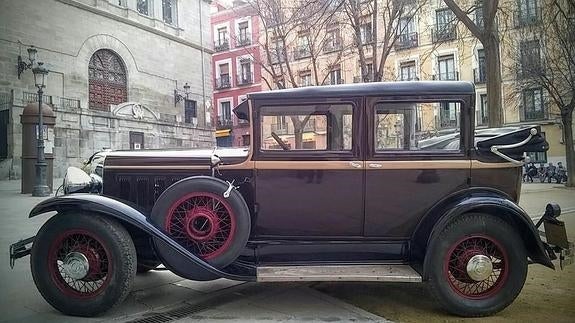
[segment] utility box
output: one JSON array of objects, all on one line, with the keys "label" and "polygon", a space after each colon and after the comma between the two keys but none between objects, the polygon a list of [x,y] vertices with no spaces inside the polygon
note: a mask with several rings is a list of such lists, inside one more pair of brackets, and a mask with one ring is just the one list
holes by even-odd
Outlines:
[{"label": "utility box", "polygon": [[46,104],[42,104],[43,124],[43,128],[40,132],[38,128],[39,118],[39,106],[38,102],[30,103],[25,107],[21,116],[22,132],[22,166],[21,189],[22,194],[31,194],[36,183],[36,171],[38,136],[39,134],[43,135],[44,141],[44,145],[45,161],[47,165],[46,170],[46,181],[50,191],[53,191],[53,165],[54,129],[56,117],[51,107]]}]

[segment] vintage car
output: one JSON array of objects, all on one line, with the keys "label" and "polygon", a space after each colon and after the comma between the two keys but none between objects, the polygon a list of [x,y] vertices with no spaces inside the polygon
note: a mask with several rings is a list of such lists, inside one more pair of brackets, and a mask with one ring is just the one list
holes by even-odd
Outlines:
[{"label": "vintage car", "polygon": [[573,246],[568,241],[558,205],[549,204],[537,225],[518,205],[521,185],[521,167],[526,152],[547,151],[548,145],[537,126],[503,130],[484,130],[474,139],[475,85],[465,82],[395,82],[312,87],[253,93],[233,110],[238,119],[250,123],[251,147],[184,151],[108,151],[91,160],[101,176],[70,167],[63,184],[64,195],[47,199],[33,208],[30,218],[56,210],[34,237],[12,244],[10,252],[11,262],[30,254],[31,270],[37,288],[48,303],[66,315],[94,316],[122,302],[129,292],[136,273],[153,269],[161,263],[175,274],[188,279],[205,281],[219,278],[263,282],[316,281],[427,282],[439,302],[448,311],[459,316],[487,316],[510,305],[524,286],[529,262],[555,268],[552,260],[559,259],[562,266],[571,262]]}]

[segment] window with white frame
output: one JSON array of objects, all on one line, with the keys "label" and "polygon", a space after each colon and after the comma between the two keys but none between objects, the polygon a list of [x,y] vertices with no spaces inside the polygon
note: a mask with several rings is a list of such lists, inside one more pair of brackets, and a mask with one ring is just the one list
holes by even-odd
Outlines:
[{"label": "window with white frame", "polygon": [[438,129],[451,128],[455,128],[459,126],[459,104],[454,102],[440,102],[439,121]]},{"label": "window with white frame", "polygon": [[373,38],[373,34],[372,23],[368,22],[361,25],[360,26],[360,35],[361,39],[360,39],[362,44],[367,44],[372,42]]},{"label": "window with white frame", "polygon": [[523,107],[522,112],[521,121],[525,121],[538,120],[545,119],[546,115],[544,105],[543,92],[541,88],[533,88],[529,89],[523,89]]},{"label": "window with white frame", "polygon": [[487,94],[480,94],[479,106],[476,122],[478,126],[488,125],[488,105]]},{"label": "window with white frame", "polygon": [[177,24],[177,0],[162,0],[162,13],[163,21],[168,24],[175,25]]},{"label": "window with white frame", "polygon": [[341,70],[340,66],[335,66],[334,68],[333,66],[329,73],[329,84],[335,85],[336,84],[342,84],[343,82],[342,77]]},{"label": "window with white frame", "polygon": [[305,86],[311,86],[312,84],[311,72],[309,71],[304,71],[300,73],[300,86],[304,87]]},{"label": "window with white frame", "polygon": [[223,126],[228,125],[230,125],[232,121],[231,102],[229,101],[222,101],[220,102],[220,106],[219,113],[220,111],[219,118],[219,124]]},{"label": "window with white frame", "polygon": [[251,59],[247,58],[241,58],[239,61],[239,67],[238,84],[249,84],[253,83],[253,78],[252,63]]},{"label": "window with white frame", "polygon": [[230,64],[228,63],[222,63],[218,65],[218,68],[219,76],[216,80],[216,87],[217,89],[228,88],[231,86],[230,73]]},{"label": "window with white frame", "polygon": [[151,16],[152,11],[153,13],[152,6],[152,0],[137,0],[137,9],[138,13],[149,16]]},{"label": "window with white frame", "polygon": [[410,81],[417,80],[416,68],[416,64],[415,60],[410,61],[404,62],[400,64],[400,80],[403,81]]},{"label": "window with white frame", "polygon": [[243,21],[238,24],[237,29],[238,27],[237,34],[237,45],[239,46],[243,46],[251,44],[251,36],[249,30],[249,22],[247,21]]}]

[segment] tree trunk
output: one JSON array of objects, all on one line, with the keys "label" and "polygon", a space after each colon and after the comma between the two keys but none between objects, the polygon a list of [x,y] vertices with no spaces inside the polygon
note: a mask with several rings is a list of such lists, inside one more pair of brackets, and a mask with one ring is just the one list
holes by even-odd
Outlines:
[{"label": "tree trunk", "polygon": [[500,56],[499,49],[499,41],[496,35],[489,35],[485,41],[484,46],[486,62],[487,94],[488,104],[488,121],[489,127],[501,127],[503,123],[502,120],[502,113],[501,78]]},{"label": "tree trunk", "polygon": [[573,133],[573,110],[571,109],[567,113],[562,115],[563,128],[565,140],[566,160],[566,165],[568,177],[567,181],[566,186],[571,187],[575,187],[575,151]]}]

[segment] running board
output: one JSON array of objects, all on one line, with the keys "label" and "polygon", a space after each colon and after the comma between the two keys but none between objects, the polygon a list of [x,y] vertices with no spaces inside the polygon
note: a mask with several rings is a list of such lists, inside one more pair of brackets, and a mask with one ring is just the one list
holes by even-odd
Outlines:
[{"label": "running board", "polygon": [[282,282],[305,281],[371,281],[394,282],[421,282],[423,277],[410,266],[408,265],[327,265],[323,266],[266,266],[257,268],[257,282]]}]

